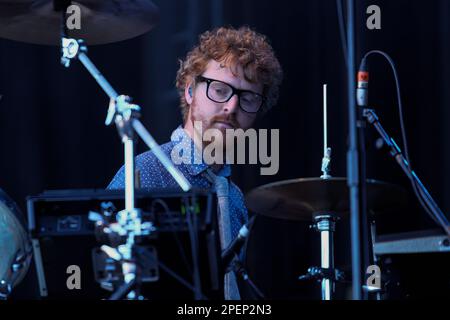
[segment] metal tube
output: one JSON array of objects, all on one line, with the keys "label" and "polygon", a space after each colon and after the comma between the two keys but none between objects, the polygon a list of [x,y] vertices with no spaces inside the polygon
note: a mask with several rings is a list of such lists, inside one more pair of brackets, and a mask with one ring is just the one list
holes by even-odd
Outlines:
[{"label": "metal tube", "polygon": [[329,268],[330,266],[330,258],[329,254],[330,254],[329,248],[329,244],[330,232],[328,231],[322,231],[321,234],[321,267],[325,268]]},{"label": "metal tube", "polygon": [[184,191],[189,191],[192,187],[188,180],[184,176],[174,165],[167,156],[161,148],[147,131],[140,121],[135,119],[133,122],[133,126],[138,135],[139,135],[146,144],[153,152],[158,159],[172,176]]},{"label": "metal tube", "polygon": [[134,180],[134,142],[132,137],[128,137],[124,143],[125,169],[125,209],[128,213],[134,210],[134,195],[135,191]]},{"label": "metal tube", "polygon": [[116,99],[118,95],[117,93],[112,87],[106,79],[96,67],[85,53],[82,52],[78,54],[78,58],[97,82],[111,99]]},{"label": "metal tube", "polygon": [[[335,228],[335,223],[333,215],[321,215],[316,217],[316,223],[317,229],[320,233],[321,239],[321,268],[329,271],[334,273],[334,256],[333,235]],[[334,281],[327,276],[322,279],[321,283],[322,295],[322,300],[331,300],[333,291]]]},{"label": "metal tube", "polygon": [[[326,230],[321,231],[321,267],[325,269],[331,268],[330,264],[332,261],[332,257],[330,249],[332,249],[330,246],[330,231]],[[324,278],[322,281],[322,300],[331,300],[331,287],[332,283],[331,283],[330,279]]]}]

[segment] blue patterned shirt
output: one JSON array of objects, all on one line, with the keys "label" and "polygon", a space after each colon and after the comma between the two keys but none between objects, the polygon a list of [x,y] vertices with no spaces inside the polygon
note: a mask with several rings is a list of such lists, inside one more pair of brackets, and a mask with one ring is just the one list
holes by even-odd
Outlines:
[{"label": "blue patterned shirt", "polygon": [[[171,141],[161,145],[162,149],[170,159],[174,162],[171,156],[172,151],[177,148],[175,151],[180,150],[191,150],[191,155],[187,154],[189,161],[185,161],[175,165],[180,172],[186,177],[193,187],[208,189],[212,187],[211,182],[203,175],[209,166],[202,161],[200,154],[195,152],[195,147],[193,141],[180,125],[171,135]],[[174,188],[179,187],[177,183],[156,157],[152,151],[148,151],[137,156],[135,160],[135,166],[140,172],[140,176],[141,188]],[[240,190],[234,183],[230,181],[229,198],[229,203],[232,238],[236,237],[242,225],[248,221],[248,214],[244,202],[244,197]],[[124,189],[125,173],[123,165],[109,184],[108,189]],[[220,176],[230,177],[231,173],[231,168],[229,164],[225,164],[216,174]]]}]

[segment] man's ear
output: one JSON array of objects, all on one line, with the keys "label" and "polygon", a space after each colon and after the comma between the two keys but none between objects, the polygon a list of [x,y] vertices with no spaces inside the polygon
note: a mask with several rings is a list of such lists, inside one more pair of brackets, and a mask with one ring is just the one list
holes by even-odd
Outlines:
[{"label": "man's ear", "polygon": [[192,86],[193,86],[192,82],[190,82],[186,84],[184,92],[186,101],[189,105],[192,103],[193,99],[193,90]]}]

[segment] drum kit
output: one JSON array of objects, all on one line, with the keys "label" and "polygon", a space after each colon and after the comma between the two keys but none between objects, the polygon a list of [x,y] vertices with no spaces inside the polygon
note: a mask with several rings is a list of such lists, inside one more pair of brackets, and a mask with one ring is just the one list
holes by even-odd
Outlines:
[{"label": "drum kit", "polygon": [[[69,11],[72,5],[71,1],[31,0],[0,0],[0,37],[33,44],[61,46],[62,56],[61,61],[67,68],[73,60],[77,59],[82,63],[112,100],[105,124],[115,121],[125,147],[126,169],[125,208],[118,217],[120,233],[127,234],[127,244],[119,252],[124,257],[124,271],[125,284],[134,282],[133,275],[134,266],[129,263],[136,236],[151,232],[140,220],[139,210],[134,207],[134,190],[133,133],[137,132],[154,152],[185,191],[190,189],[190,185],[165,156],[151,136],[137,119],[140,107],[132,104],[127,96],[119,96],[102,75],[87,56],[86,44],[97,45],[125,40],[144,34],[153,28],[158,21],[158,8],[149,1],[79,0],[72,4],[76,6],[75,11]],[[335,264],[333,235],[340,221],[348,218],[349,206],[348,184],[345,178],[334,178],[329,175],[330,150],[325,143],[322,176],[317,178],[303,178],[276,182],[259,187],[249,192],[246,197],[246,204],[250,211],[273,218],[291,221],[310,221],[320,236],[321,267],[311,266],[306,274],[299,277],[299,280],[314,279],[321,283],[322,299],[327,300],[333,299],[334,284],[342,279],[342,272],[336,268]],[[29,237],[27,233],[24,220],[14,202],[0,189],[0,297],[6,298],[23,278],[29,267],[32,254]],[[387,209],[398,208],[406,203],[406,192],[400,187],[380,181],[367,180],[368,211],[372,214],[377,215]],[[65,22],[68,18],[68,13],[80,10],[82,19],[82,29],[69,28]]]},{"label": "drum kit", "polygon": [[0,188],[0,278],[0,299],[8,297],[14,287],[23,279],[29,268],[32,256],[31,243],[26,230],[24,218],[21,214],[19,209],[12,199],[10,199]]}]

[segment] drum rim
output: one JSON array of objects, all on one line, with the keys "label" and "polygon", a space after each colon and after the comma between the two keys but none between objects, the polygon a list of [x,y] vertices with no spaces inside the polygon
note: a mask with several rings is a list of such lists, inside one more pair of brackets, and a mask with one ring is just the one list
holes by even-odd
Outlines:
[{"label": "drum rim", "polygon": [[17,228],[20,228],[20,238],[22,242],[20,250],[24,257],[23,266],[15,277],[11,276],[15,273],[6,273],[6,279],[11,287],[11,289],[17,286],[21,282],[28,272],[31,264],[32,254],[32,244],[30,236],[27,230],[25,217],[20,209],[12,198],[8,196],[4,190],[0,188],[0,201],[3,206],[5,206],[10,213],[15,219],[13,220]]},{"label": "drum rim", "polygon": [[2,201],[10,210],[19,221],[26,232],[27,230],[27,223],[25,217],[25,216],[18,206],[16,202],[1,188],[0,189],[0,201]]}]

